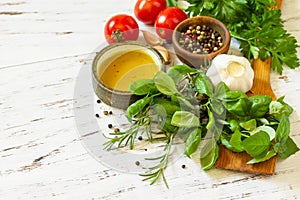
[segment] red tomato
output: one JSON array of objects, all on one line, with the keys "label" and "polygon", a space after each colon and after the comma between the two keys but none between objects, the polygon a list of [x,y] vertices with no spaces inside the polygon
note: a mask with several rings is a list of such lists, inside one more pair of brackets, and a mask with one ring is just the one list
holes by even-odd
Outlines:
[{"label": "red tomato", "polygon": [[155,27],[157,34],[162,38],[171,41],[172,39],[172,35],[173,31],[178,24],[182,21],[188,18],[185,12],[179,8],[175,7],[168,7],[160,12],[156,19],[155,23]]},{"label": "red tomato", "polygon": [[110,18],[107,22],[104,29],[105,37],[108,43],[112,43],[119,42],[125,40],[137,40],[137,39],[139,35],[139,27],[135,19],[131,16],[124,14],[119,14]]},{"label": "red tomato", "polygon": [[146,24],[154,24],[155,20],[159,13],[161,11],[165,9],[167,5],[166,4],[166,0],[138,0],[135,5],[134,10],[135,15],[137,19]]}]

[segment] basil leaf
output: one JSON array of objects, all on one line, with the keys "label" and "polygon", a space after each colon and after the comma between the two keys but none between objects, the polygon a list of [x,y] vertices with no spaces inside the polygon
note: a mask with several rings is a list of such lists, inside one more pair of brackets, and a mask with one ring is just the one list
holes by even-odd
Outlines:
[{"label": "basil leaf", "polygon": [[220,99],[220,100],[224,98],[226,93],[226,92],[230,91],[229,87],[222,81],[218,83],[215,88],[214,95],[216,99]]},{"label": "basil leaf", "polygon": [[224,106],[223,105],[220,101],[213,99],[211,101],[211,105],[210,103],[211,107],[212,111],[213,111],[218,115],[222,115],[222,114],[225,110]]},{"label": "basil leaf", "polygon": [[269,110],[269,105],[272,101],[272,98],[268,96],[258,95],[257,95],[250,97],[249,100],[251,104],[250,111],[249,110],[249,115],[254,118],[259,118],[264,116]]},{"label": "basil leaf", "polygon": [[283,99],[281,99],[280,98],[278,102],[278,100],[276,101],[272,101],[269,106],[269,113],[272,115],[278,120],[283,116],[281,115],[285,115],[289,116],[293,111],[293,109],[287,104],[282,101],[279,101]]},{"label": "basil leaf", "polygon": [[143,98],[138,100],[129,106],[126,111],[126,116],[129,121],[132,121],[133,117],[142,111],[146,106],[152,99],[152,97],[145,97]]},{"label": "basil leaf", "polygon": [[289,137],[284,141],[286,142],[275,143],[274,148],[274,150],[278,153],[279,157],[283,159],[287,158],[292,155],[296,153],[299,149],[295,143],[292,139],[293,138]]},{"label": "basil leaf", "polygon": [[270,145],[271,144],[269,135],[265,132],[263,131],[261,131],[243,140],[242,144],[244,149],[250,156],[255,157],[260,155],[264,152],[269,149]]},{"label": "basil leaf", "polygon": [[189,101],[184,98],[180,96],[172,96],[173,100],[176,99],[177,99],[177,100],[182,108],[190,109],[191,110],[195,109],[195,108]]},{"label": "basil leaf", "polygon": [[233,114],[238,116],[243,117],[247,115],[249,108],[248,103],[249,103],[247,98],[242,98],[236,101],[231,101],[226,103],[225,106],[228,111]]},{"label": "basil leaf", "polygon": [[236,152],[242,152],[244,150],[242,144],[241,136],[241,132],[238,130],[236,130],[232,135],[230,140],[229,143],[233,148],[233,151]]},{"label": "basil leaf", "polygon": [[169,116],[168,115],[162,123],[161,126],[162,126],[162,130],[163,130],[169,133],[176,133],[178,131],[178,127],[171,124],[172,118]]},{"label": "basil leaf", "polygon": [[190,128],[193,127],[198,127],[200,126],[200,122],[198,117],[194,114],[190,112],[184,111],[176,111],[173,116],[172,119],[171,124],[175,126],[182,127]]},{"label": "basil leaf", "polygon": [[228,149],[232,151],[235,151],[235,147],[234,149],[230,143],[229,143],[228,139],[223,136],[225,135],[222,135],[220,139],[222,145],[223,145]]},{"label": "basil leaf", "polygon": [[289,137],[290,131],[290,124],[289,117],[286,115],[282,115],[280,119],[280,122],[276,130],[275,142],[277,142],[284,143],[287,138]]},{"label": "basil leaf", "polygon": [[168,69],[167,73],[174,81],[176,83],[182,79],[185,74],[193,72],[196,72],[196,69],[194,68],[192,68],[186,65],[175,65],[177,66],[173,66]]},{"label": "basil leaf", "polygon": [[179,93],[173,80],[173,79],[164,72],[160,71],[159,71],[155,74],[154,79],[154,81],[155,85],[158,90],[159,91],[164,94],[170,96]]},{"label": "basil leaf", "polygon": [[224,93],[225,94],[221,96],[220,100],[222,100],[224,102],[235,102],[241,99],[248,99],[247,95],[244,93],[240,91],[226,91],[228,92]]},{"label": "basil leaf", "polygon": [[276,133],[274,129],[272,127],[264,125],[260,126],[256,128],[252,131],[251,130],[250,135],[253,135],[261,131],[263,131],[267,133],[268,133],[269,137],[270,137],[270,141],[272,141],[275,137]]},{"label": "basil leaf", "polygon": [[251,119],[247,121],[243,121],[238,124],[243,128],[248,131],[250,131],[254,130],[257,126],[256,120],[255,119]]},{"label": "basil leaf", "polygon": [[234,132],[235,131],[240,129],[239,122],[238,121],[234,119],[230,119],[229,124],[229,126],[230,130]]},{"label": "basil leaf", "polygon": [[187,156],[190,157],[192,153],[194,153],[197,149],[199,145],[201,140],[202,128],[195,128],[190,132],[185,144],[185,149],[184,151]]},{"label": "basil leaf", "polygon": [[172,116],[176,111],[180,111],[181,109],[180,105],[176,102],[161,98],[157,97],[156,96],[153,100],[153,107],[155,111],[157,114],[162,113],[162,112]]},{"label": "basil leaf", "polygon": [[246,163],[248,164],[253,164],[262,162],[268,160],[277,154],[276,153],[274,150],[269,150],[271,151],[268,151],[266,155],[262,157],[254,158],[251,160]]},{"label": "basil leaf", "polygon": [[199,73],[196,77],[194,83],[197,93],[198,91],[200,94],[204,94],[210,97],[212,96],[213,92],[213,86],[210,80],[205,74]]},{"label": "basil leaf", "polygon": [[141,79],[131,83],[130,85],[130,89],[131,93],[135,94],[136,95],[145,95],[157,91],[156,87],[154,83],[153,79]]},{"label": "basil leaf", "polygon": [[200,159],[201,167],[203,170],[207,170],[212,168],[214,165],[218,157],[219,153],[219,147],[217,143],[216,143],[214,139],[209,139],[211,140],[206,141],[202,149],[201,150],[200,155]]}]

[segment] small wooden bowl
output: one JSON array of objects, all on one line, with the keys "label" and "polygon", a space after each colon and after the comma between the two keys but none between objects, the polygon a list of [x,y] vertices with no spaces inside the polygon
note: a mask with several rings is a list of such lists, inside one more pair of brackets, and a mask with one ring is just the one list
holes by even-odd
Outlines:
[{"label": "small wooden bowl", "polygon": [[[137,51],[142,51],[151,56],[155,62],[158,67],[158,70],[164,70],[163,59],[160,53],[155,49],[148,45],[141,42],[129,41],[124,42],[112,44],[103,48],[95,57],[92,64],[92,82],[94,91],[98,98],[102,100],[106,104],[113,107],[123,109],[128,109],[126,108],[140,97],[132,94],[129,90],[120,90],[110,87],[102,81],[99,74],[101,74],[113,59],[127,52],[134,51],[139,50]],[[131,59],[137,59],[132,57]],[[109,74],[112,76],[114,74]]]},{"label": "small wooden bowl", "polygon": [[[227,27],[220,21],[214,18],[206,16],[199,16],[195,17],[189,18],[183,21],[179,24],[177,26],[174,30],[172,37],[173,47],[176,54],[179,59],[184,63],[192,67],[198,68],[207,66],[207,65],[213,58],[219,54],[226,54],[228,51],[230,44],[231,39],[229,31]],[[212,52],[208,54],[196,54],[189,51],[180,46],[179,42],[179,38],[182,32],[186,30],[191,26],[199,25],[201,26],[205,25],[208,26],[219,33],[222,38],[223,42],[223,46],[221,48],[216,51]]]}]

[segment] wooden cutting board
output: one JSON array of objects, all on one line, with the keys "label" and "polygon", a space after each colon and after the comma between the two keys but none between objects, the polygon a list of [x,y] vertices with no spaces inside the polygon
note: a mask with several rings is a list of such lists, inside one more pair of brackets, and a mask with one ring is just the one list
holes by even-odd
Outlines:
[{"label": "wooden cutting board", "polygon": [[[220,145],[219,156],[216,162],[215,166],[218,168],[246,172],[260,174],[271,175],[275,172],[275,168],[277,159],[277,157],[275,156],[268,160],[260,163],[254,164],[247,164],[248,161],[252,159],[246,152],[239,153],[235,153],[229,150],[222,145]],[[254,60],[253,64],[254,76],[254,81],[252,89],[248,92],[247,96],[252,96],[258,94],[266,95],[271,96],[273,100],[277,99],[272,89],[270,82],[270,74],[272,57],[263,61],[259,59]],[[276,8],[280,9],[282,4],[282,0],[276,0],[278,7]]]}]

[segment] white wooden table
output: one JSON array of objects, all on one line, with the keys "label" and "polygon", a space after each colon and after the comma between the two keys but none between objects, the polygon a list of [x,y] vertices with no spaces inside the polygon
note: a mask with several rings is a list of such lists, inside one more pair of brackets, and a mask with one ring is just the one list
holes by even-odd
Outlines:
[{"label": "white wooden table", "polygon": [[[103,33],[104,23],[112,14],[121,12],[133,15],[133,7],[135,0],[43,0],[0,0],[0,199],[154,199],[261,199],[300,199],[300,157],[298,153],[283,161],[277,162],[276,173],[272,176],[264,176],[214,169],[206,172],[200,169],[198,161],[189,159],[183,156],[167,169],[166,175],[171,189],[166,189],[163,183],[150,186],[148,182],[142,182],[140,175],[129,173],[123,173],[104,166],[93,157],[82,144],[75,121],[74,104],[77,100],[74,94],[74,88],[77,83],[80,70],[91,66],[91,59],[97,47],[105,42]],[[292,137],[300,147],[300,69],[293,70],[285,68],[282,76],[272,72],[271,77],[272,86],[277,96],[286,96],[285,100],[294,108],[295,112],[291,118],[292,123],[291,127]],[[300,43],[300,0],[284,0],[282,9],[283,17],[286,21],[286,29],[295,36]],[[297,54],[300,58],[300,47]],[[186,165],[185,170],[180,166]]]}]

